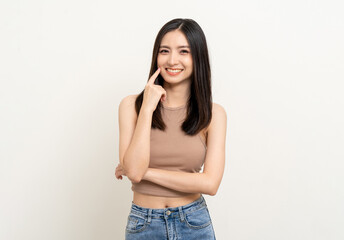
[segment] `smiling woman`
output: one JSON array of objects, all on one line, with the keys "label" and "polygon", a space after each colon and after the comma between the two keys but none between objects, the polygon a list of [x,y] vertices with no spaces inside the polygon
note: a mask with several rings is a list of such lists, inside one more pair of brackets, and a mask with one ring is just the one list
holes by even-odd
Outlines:
[{"label": "smiling woman", "polygon": [[[120,139],[119,153],[120,163],[116,169],[116,177],[121,180],[123,176],[127,176],[132,183],[133,199],[131,209],[127,219],[126,234],[126,239],[176,239],[215,239],[215,234],[208,208],[205,200],[202,194],[215,195],[221,182],[225,164],[225,145],[227,122],[226,112],[221,105],[212,102],[211,85],[211,75],[207,45],[205,36],[200,26],[193,19],[174,19],[165,24],[158,33],[155,41],[149,78],[144,89],[140,94],[127,96],[121,102],[119,106],[119,117]],[[200,171],[204,164],[203,172]]]},{"label": "smiling woman", "polygon": [[177,82],[181,82],[182,80],[191,82],[191,76],[193,69],[193,63],[192,56],[190,53],[187,39],[182,31],[178,29],[166,33],[162,40],[157,59],[158,66],[162,69],[160,73],[164,80],[165,88],[167,84],[172,84]]}]

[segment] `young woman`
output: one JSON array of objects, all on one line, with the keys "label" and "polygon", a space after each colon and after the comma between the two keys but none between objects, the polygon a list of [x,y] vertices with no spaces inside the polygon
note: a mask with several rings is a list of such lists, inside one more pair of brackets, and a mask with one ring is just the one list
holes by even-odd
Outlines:
[{"label": "young woman", "polygon": [[[139,95],[130,95],[122,99],[119,105],[119,148],[120,162],[116,169],[116,178],[121,180],[124,175],[132,181],[133,199],[131,209],[127,220],[126,235],[126,240],[141,239],[175,239],[200,240],[215,239],[215,234],[207,205],[202,194],[215,195],[222,179],[225,165],[225,145],[227,122],[227,114],[221,105],[212,102],[211,83],[211,75],[207,45],[205,36],[200,26],[192,19],[179,19],[172,19],[162,27],[157,36],[155,41],[149,78],[144,90]],[[203,165],[203,172],[199,171]]]}]

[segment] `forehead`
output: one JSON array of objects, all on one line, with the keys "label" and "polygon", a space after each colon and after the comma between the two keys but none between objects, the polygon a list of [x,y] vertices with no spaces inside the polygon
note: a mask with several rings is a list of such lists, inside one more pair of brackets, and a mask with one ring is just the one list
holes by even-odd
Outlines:
[{"label": "forehead", "polygon": [[188,45],[188,42],[184,34],[179,30],[173,30],[175,31],[171,31],[165,34],[164,37],[163,37],[160,45],[165,45],[173,47],[173,46]]}]

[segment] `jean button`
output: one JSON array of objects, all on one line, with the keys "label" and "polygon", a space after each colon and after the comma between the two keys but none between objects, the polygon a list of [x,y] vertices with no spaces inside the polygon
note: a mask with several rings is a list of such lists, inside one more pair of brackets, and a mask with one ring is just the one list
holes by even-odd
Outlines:
[{"label": "jean button", "polygon": [[171,211],[167,210],[166,213],[168,215],[172,214],[171,213]]}]

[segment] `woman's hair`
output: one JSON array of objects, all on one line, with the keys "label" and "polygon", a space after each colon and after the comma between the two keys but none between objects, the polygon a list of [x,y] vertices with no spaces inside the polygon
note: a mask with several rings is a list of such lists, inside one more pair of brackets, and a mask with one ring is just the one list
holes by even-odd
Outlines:
[{"label": "woman's hair", "polygon": [[[159,31],[155,40],[149,77],[150,78],[157,69],[157,59],[161,42],[165,34],[174,30],[180,30],[185,36],[189,44],[193,63],[193,70],[191,76],[191,80],[190,93],[187,104],[187,115],[182,125],[182,129],[186,134],[191,135],[197,134],[201,130],[207,127],[210,123],[212,116],[212,103],[211,80],[211,74],[208,51],[205,35],[198,23],[191,19],[176,18],[166,23]],[[157,128],[164,131],[166,126],[161,116],[161,102],[160,100],[152,116],[152,128]],[[135,106],[137,115],[139,115],[143,100],[144,90],[136,97]],[[164,80],[160,74],[159,75],[154,83],[163,86]]]}]

